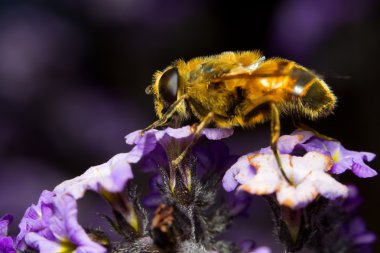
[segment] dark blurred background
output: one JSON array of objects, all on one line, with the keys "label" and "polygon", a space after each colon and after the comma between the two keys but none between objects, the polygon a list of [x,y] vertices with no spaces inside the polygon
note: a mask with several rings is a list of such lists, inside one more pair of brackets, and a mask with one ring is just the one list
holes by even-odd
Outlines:
[{"label": "dark blurred background", "polygon": [[[80,0],[33,1],[1,0],[0,7],[0,213],[12,212],[18,221],[30,203],[36,202],[42,189],[52,189],[61,181],[80,174],[89,167],[106,161],[114,154],[130,150],[123,138],[128,132],[145,127],[155,120],[152,98],[144,94],[145,87],[151,83],[152,74],[178,58],[189,59],[196,56],[215,54],[223,51],[260,49],[267,57],[278,56],[294,60],[324,76],[340,101],[334,115],[310,124],[321,132],[339,139],[349,149],[369,151],[380,154],[379,131],[380,54],[379,3],[374,0],[317,0],[249,1],[119,0]],[[379,207],[379,178],[359,179],[348,173],[342,179],[357,184],[366,201],[361,209],[370,230],[380,233]],[[239,131],[228,140],[234,153],[246,153],[269,143],[269,129],[267,124],[250,131]],[[262,235],[271,231],[269,209],[259,201],[261,212],[269,223],[264,223],[254,209],[257,226],[239,227],[241,231],[255,231],[259,245],[274,243]],[[285,118],[282,133],[290,133],[293,127]],[[380,170],[380,162],[378,158],[370,165]],[[87,210],[93,205],[88,201]]]}]

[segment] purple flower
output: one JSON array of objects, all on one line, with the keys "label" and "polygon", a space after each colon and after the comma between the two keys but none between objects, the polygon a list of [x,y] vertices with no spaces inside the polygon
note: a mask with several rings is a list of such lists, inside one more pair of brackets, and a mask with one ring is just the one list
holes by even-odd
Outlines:
[{"label": "purple flower", "polygon": [[331,169],[332,161],[330,157],[316,152],[309,152],[302,157],[287,155],[281,155],[284,171],[290,182],[286,181],[281,174],[276,161],[274,155],[257,153],[252,155],[241,157],[226,173],[223,179],[223,186],[227,191],[231,191],[241,184],[237,189],[256,195],[264,195],[276,193],[277,199],[280,204],[295,209],[302,208],[313,201],[319,194],[329,199],[336,199],[342,197],[346,197],[348,193],[348,188],[338,182],[327,173]]},{"label": "purple flower", "polygon": [[[189,126],[186,126],[174,129],[169,127],[162,130],[153,129],[142,133],[141,129],[126,136],[126,142],[131,145],[135,145],[128,154],[128,161],[131,163],[138,163],[142,171],[158,173],[160,168],[167,170],[170,190],[174,192],[177,182],[177,173],[179,173],[182,181],[189,190],[192,186],[192,169],[188,166],[184,166],[180,161],[178,165],[175,162],[189,146],[193,144],[196,128]],[[233,129],[209,129],[207,128],[202,130],[200,138],[196,142],[194,147],[188,152],[193,154],[196,158],[199,153],[195,155],[196,148],[205,138],[214,141],[229,137],[233,134]],[[158,194],[155,193],[144,202],[150,202],[154,204],[157,200]],[[226,157],[223,157],[223,161],[218,159],[218,163],[208,163],[219,167]],[[198,168],[201,169],[201,163],[206,161],[207,159],[198,160]]]},{"label": "purple flower", "polygon": [[157,145],[154,149],[154,153],[153,151],[152,154],[142,157],[141,161],[139,163],[139,169],[144,172],[151,172],[156,173],[158,172],[158,168],[162,168],[167,167],[169,163],[167,155],[165,150],[161,145]]},{"label": "purple flower", "polygon": [[47,221],[46,228],[46,233],[32,232],[27,233],[25,237],[26,244],[42,253],[66,252],[89,253],[101,253],[106,252],[106,249],[91,240],[82,227],[78,224],[77,217],[77,206],[75,198],[67,194],[55,196],[53,203],[53,212]]},{"label": "purple flower", "polygon": [[[375,158],[375,154],[367,152],[360,152],[347,150],[337,141],[331,141],[319,138],[309,131],[301,131],[297,130],[290,135],[285,135],[281,136],[278,142],[278,148],[280,153],[285,154],[292,154],[301,151],[306,152],[315,151],[326,154],[333,159],[334,163],[329,173],[340,174],[350,169],[356,176],[364,178],[376,176],[377,172],[364,163],[369,162]],[[269,147],[261,150],[260,153],[271,153],[271,149]]]},{"label": "purple flower", "polygon": [[130,145],[135,145],[132,150],[128,153],[128,158],[130,163],[135,163],[139,162],[141,158],[149,153],[155,149],[157,143],[157,139],[155,135],[156,132],[160,132],[157,130],[153,129],[149,131],[148,131],[143,134],[141,130],[138,130],[133,132],[129,134],[125,137],[126,143]]},{"label": "purple flower", "polygon": [[155,209],[162,203],[162,197],[160,193],[159,186],[160,185],[162,185],[163,181],[161,175],[157,174],[155,174],[150,180],[149,184],[150,186],[150,190],[149,194],[145,197],[143,199],[143,203],[146,207],[150,208]]},{"label": "purple flower", "polygon": [[261,247],[256,248],[253,250],[248,253],[271,253],[271,250],[269,248],[265,246],[261,246]]},{"label": "purple flower", "polygon": [[[194,134],[195,130],[190,126],[184,126],[184,127],[175,129],[170,127],[163,130],[159,130],[153,129],[146,132],[142,135],[142,131],[140,130],[131,133],[126,136],[126,143],[131,145],[135,145],[132,150],[128,154],[128,159],[130,163],[135,163],[139,162],[142,158],[148,154],[150,154],[149,159],[155,158],[161,155],[163,150],[169,155],[166,148],[170,147],[174,145],[176,150],[184,150],[194,139]],[[233,134],[233,129],[209,129],[207,128],[202,130],[202,135],[211,140],[218,140],[229,137]]]},{"label": "purple flower", "polygon": [[358,207],[363,203],[363,198],[359,195],[359,191],[357,187],[353,185],[348,185],[348,189],[349,189],[348,193],[348,197],[342,201],[338,202],[340,203],[335,203],[341,206],[345,212],[349,213],[352,215],[356,214],[357,212]]},{"label": "purple flower", "polygon": [[[230,154],[227,145],[220,141],[213,141],[211,142],[206,139],[198,141],[192,150],[192,154],[196,157],[196,174],[198,178],[206,177],[212,173],[215,175],[219,173],[224,173],[236,160],[236,156]],[[159,189],[159,185],[162,185],[163,181],[161,175],[157,173],[157,168],[168,166],[168,160],[165,152],[161,146],[158,146],[155,151],[156,156],[152,158],[149,156],[143,158],[140,164],[145,172],[155,172],[149,183],[150,187],[150,192],[143,200],[144,205],[150,208],[157,208],[162,201]],[[249,204],[248,198],[243,196],[232,199],[232,213],[237,214],[243,211]]]},{"label": "purple flower", "polygon": [[0,236],[7,236],[8,232],[8,227],[13,220],[13,216],[9,214],[8,214],[4,215],[4,216],[0,218]]},{"label": "purple flower", "polygon": [[0,252],[3,253],[16,253],[16,251],[14,247],[14,243],[12,237],[7,236],[8,232],[8,227],[12,221],[13,220],[13,216],[9,214],[7,214],[0,218]]},{"label": "purple flower", "polygon": [[240,244],[240,253],[271,253],[271,250],[267,247],[264,246],[260,247],[256,247],[256,243],[254,241],[250,240],[246,240],[241,243]]},{"label": "purple flower", "polygon": [[[176,159],[179,154],[184,150],[193,142],[195,129],[189,125],[181,128],[167,128],[163,130],[159,130],[153,129],[146,132],[142,135],[140,130],[132,133],[126,136],[126,142],[131,145],[135,145],[132,150],[128,153],[128,160],[132,163],[139,163],[140,169],[145,172],[153,172],[154,174],[150,182],[151,192],[145,197],[143,202],[147,207],[156,208],[161,201],[161,197],[158,186],[162,184],[162,179],[159,175],[159,169],[162,168],[166,169],[171,167],[169,161]],[[206,129],[202,130],[202,137],[196,143],[190,152],[196,157],[196,162],[195,166],[198,177],[211,171],[222,172],[226,170],[237,158],[229,154],[229,149],[225,144],[218,140],[229,137],[233,133],[233,129]],[[185,172],[181,171],[181,175],[189,187],[191,187],[191,172]],[[169,175],[172,176],[171,181],[172,185],[175,185],[175,172],[172,171]]]},{"label": "purple flower", "polygon": [[122,214],[128,223],[137,231],[139,228],[139,221],[134,209],[133,201],[128,198],[127,196],[122,194],[127,182],[133,178],[129,157],[129,153],[122,153],[114,156],[107,162],[100,165],[91,167],[83,174],[75,178],[63,182],[59,185],[55,187],[54,192],[58,195],[68,194],[76,199],[82,198],[87,190],[92,190],[100,194],[112,207],[115,210]]},{"label": "purple flower", "polygon": [[244,192],[238,191],[240,192],[236,192],[233,196],[229,195],[229,197],[227,200],[231,216],[236,216],[249,217],[249,209],[251,202],[251,196],[248,194]]},{"label": "purple flower", "polygon": [[315,232],[313,246],[317,252],[325,252],[327,248],[330,252],[352,252],[369,253],[373,252],[372,247],[377,238],[375,234],[367,230],[364,221],[360,216],[358,212],[358,208],[362,202],[362,199],[359,195],[358,189],[354,185],[349,185],[348,197],[339,201],[331,201],[319,218],[321,222]]},{"label": "purple flower", "polygon": [[361,249],[361,250],[357,252],[372,252],[371,249],[372,245],[376,242],[377,238],[375,234],[374,233],[367,230],[365,224],[364,220],[360,217],[357,216],[353,218],[344,226],[343,225],[342,233],[350,242],[353,248],[357,249]]},{"label": "purple flower", "polygon": [[12,238],[8,236],[0,236],[0,252],[3,253],[16,253],[16,251],[14,247],[14,243]]},{"label": "purple flower", "polygon": [[196,159],[197,165],[196,163],[197,174],[199,178],[204,175],[208,175],[211,173],[224,173],[230,166],[236,162],[238,156],[234,155],[231,155],[229,149],[227,145],[221,141],[212,141],[212,142],[205,140],[203,141],[201,140],[194,146],[192,152]]},{"label": "purple flower", "polygon": [[129,180],[133,178],[133,174],[128,160],[129,154],[127,153],[121,153],[123,154],[118,154],[113,157],[107,162],[100,165],[91,167],[83,174],[77,177],[63,182],[59,185],[55,187],[54,192],[58,194],[64,194],[66,193],[72,195],[76,199],[82,198],[87,190],[92,190],[101,193],[107,192],[112,193],[122,192],[126,184]]},{"label": "purple flower", "polygon": [[349,188],[349,195],[340,205],[343,209],[349,216],[348,220],[343,226],[340,232],[341,236],[345,236],[350,243],[351,243],[352,247],[358,250],[358,252],[371,252],[372,245],[376,242],[377,238],[375,234],[371,232],[366,229],[365,221],[359,216],[358,211],[358,207],[362,204],[363,200],[360,196],[357,187],[350,185]]},{"label": "purple flower", "polygon": [[304,143],[298,144],[308,152],[311,151],[317,151],[326,153],[333,158],[334,164],[331,170],[331,173],[340,174],[346,171],[346,170],[350,170],[356,175],[363,178],[372,177],[377,175],[377,172],[364,163],[369,162],[375,158],[375,154],[367,152],[363,152],[351,151],[346,149],[342,146],[340,142],[324,140],[314,137]]},{"label": "purple flower", "polygon": [[55,196],[55,194],[46,190],[43,191],[37,204],[37,205],[32,204],[32,206],[27,209],[19,225],[20,232],[17,236],[16,241],[16,246],[18,250],[25,250],[26,247],[25,242],[25,235],[31,232],[35,232],[43,235],[47,235],[47,226],[49,220],[53,214],[54,205],[53,204],[53,199]]}]

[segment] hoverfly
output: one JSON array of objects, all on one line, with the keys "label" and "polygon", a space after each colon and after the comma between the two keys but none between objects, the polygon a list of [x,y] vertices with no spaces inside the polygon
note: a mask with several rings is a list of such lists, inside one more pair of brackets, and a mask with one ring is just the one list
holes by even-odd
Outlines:
[{"label": "hoverfly", "polygon": [[269,120],[271,121],[271,147],[281,170],[282,166],[277,148],[277,142],[280,135],[280,115],[289,115],[296,118],[305,117],[313,120],[330,114],[333,110],[336,102],[336,98],[326,83],[311,71],[293,61],[280,58],[271,58],[266,60],[259,51],[248,51],[244,52],[225,52],[214,56],[194,58],[186,62],[182,60],[177,60],[163,71],[159,71],[154,75],[153,84],[147,88],[146,92],[154,95],[155,107],[159,119],[147,128],[145,130],[165,125],[173,119],[181,122],[193,115],[200,121],[194,135],[199,136],[202,129],[211,123],[220,128],[231,128],[239,126],[245,128],[249,128]]}]

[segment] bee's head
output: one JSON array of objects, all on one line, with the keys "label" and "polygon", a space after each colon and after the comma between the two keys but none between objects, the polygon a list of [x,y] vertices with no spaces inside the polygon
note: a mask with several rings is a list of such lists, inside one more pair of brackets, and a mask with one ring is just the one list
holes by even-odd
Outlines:
[{"label": "bee's head", "polygon": [[171,104],[172,105],[178,98],[179,84],[179,75],[177,67],[172,67],[172,66],[165,69],[164,71],[156,73],[153,80],[153,84],[147,87],[146,92],[148,94],[154,94],[155,106],[157,115],[161,118]]}]

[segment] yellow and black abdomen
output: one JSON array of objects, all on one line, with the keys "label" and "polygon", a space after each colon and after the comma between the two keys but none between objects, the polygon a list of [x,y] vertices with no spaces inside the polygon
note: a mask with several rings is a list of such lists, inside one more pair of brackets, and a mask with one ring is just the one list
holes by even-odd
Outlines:
[{"label": "yellow and black abdomen", "polygon": [[325,82],[316,75],[302,66],[296,64],[290,69],[289,78],[290,76],[289,85],[287,88],[288,95],[286,101],[282,106],[283,111],[292,114],[300,114],[309,118],[314,119],[325,116],[332,113],[337,99]]}]

